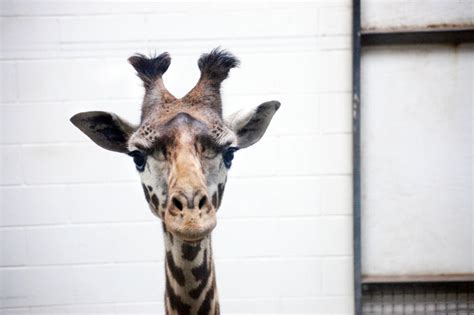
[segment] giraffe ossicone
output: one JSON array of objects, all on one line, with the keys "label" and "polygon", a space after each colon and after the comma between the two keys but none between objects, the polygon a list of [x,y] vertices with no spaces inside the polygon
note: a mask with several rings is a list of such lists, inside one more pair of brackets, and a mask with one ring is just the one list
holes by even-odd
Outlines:
[{"label": "giraffe ossicone", "polygon": [[281,105],[278,101],[266,102],[250,110],[237,112],[227,117],[223,118],[220,88],[222,81],[228,77],[230,69],[239,65],[239,60],[228,51],[215,49],[199,58],[198,63],[201,74],[196,86],[182,98],[177,99],[165,87],[162,76],[169,67],[171,59],[167,52],[153,58],[138,54],[128,59],[143,82],[145,90],[139,126],[133,125],[113,113],[97,111],[78,113],[71,118],[71,122],[97,144],[105,149],[130,155],[140,176],[146,200],[153,214],[162,220],[166,252],[165,267],[166,275],[165,304],[166,314],[219,314],[219,306],[212,255],[211,233],[216,225],[216,213],[221,203],[229,170],[236,151],[254,144],[263,136],[274,114]]}]

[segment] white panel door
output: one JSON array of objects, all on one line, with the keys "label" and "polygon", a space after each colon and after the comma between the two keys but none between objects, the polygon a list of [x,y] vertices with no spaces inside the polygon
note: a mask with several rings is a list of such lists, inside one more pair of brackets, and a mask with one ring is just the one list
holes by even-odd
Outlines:
[{"label": "white panel door", "polygon": [[375,48],[364,50],[362,61],[362,148],[362,258],[364,275],[405,275],[474,273],[473,178],[473,96],[474,90],[473,73],[474,45],[450,46],[435,46],[414,46]]}]

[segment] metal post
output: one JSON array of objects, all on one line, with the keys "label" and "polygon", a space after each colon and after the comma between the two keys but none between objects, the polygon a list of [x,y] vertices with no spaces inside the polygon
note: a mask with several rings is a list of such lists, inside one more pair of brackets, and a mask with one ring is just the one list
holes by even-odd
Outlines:
[{"label": "metal post", "polygon": [[353,68],[352,72],[353,90],[353,233],[354,267],[354,303],[356,315],[362,315],[362,295],[361,272],[361,193],[360,150],[360,111],[360,71],[361,49],[361,43],[360,0],[353,0],[353,47],[352,64]]}]

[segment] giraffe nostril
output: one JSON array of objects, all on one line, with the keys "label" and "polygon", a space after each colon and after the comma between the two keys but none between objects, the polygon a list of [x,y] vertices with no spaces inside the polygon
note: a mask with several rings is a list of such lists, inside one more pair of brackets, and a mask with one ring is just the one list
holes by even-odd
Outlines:
[{"label": "giraffe nostril", "polygon": [[199,204],[199,209],[203,209],[204,205],[205,206],[207,202],[207,198],[208,197],[204,196],[200,199]]},{"label": "giraffe nostril", "polygon": [[181,211],[183,210],[183,206],[182,204],[177,198],[173,197],[172,200],[173,203],[175,207],[179,209]]}]

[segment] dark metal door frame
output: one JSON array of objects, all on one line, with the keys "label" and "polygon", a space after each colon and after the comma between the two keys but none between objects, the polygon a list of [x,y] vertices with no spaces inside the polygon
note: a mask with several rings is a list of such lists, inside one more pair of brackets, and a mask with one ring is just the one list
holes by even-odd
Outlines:
[{"label": "dark metal door frame", "polygon": [[[353,69],[352,73],[353,93],[352,101],[353,111],[353,231],[354,269],[354,297],[355,315],[362,315],[362,285],[371,281],[363,281],[361,269],[361,128],[361,109],[362,105],[361,98],[361,48],[366,46],[389,45],[422,44],[440,44],[444,43],[455,44],[474,42],[474,25],[463,25],[446,27],[442,25],[438,27],[432,26],[420,29],[411,29],[371,30],[363,30],[361,26],[361,0],[353,0],[353,27],[352,42],[353,48],[352,61]],[[471,274],[457,281],[474,281]],[[401,279],[386,279],[385,283],[394,283]],[[428,282],[432,281],[428,278]]]}]

